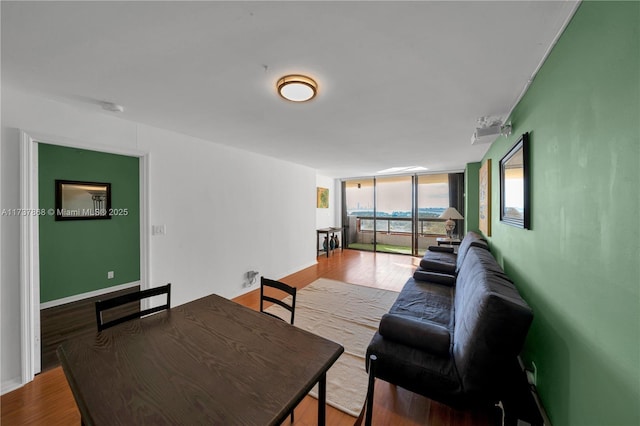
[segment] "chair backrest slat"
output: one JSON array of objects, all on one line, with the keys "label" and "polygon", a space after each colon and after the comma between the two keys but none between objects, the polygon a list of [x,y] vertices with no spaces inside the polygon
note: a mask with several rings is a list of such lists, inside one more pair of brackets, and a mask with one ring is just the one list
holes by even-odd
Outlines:
[{"label": "chair backrest slat", "polygon": [[[280,319],[284,321],[284,319],[274,314],[265,311],[264,302],[269,302],[285,308],[291,313],[290,322],[292,324],[294,323],[295,313],[296,295],[297,289],[284,283],[277,281],[261,277],[260,302],[260,311],[269,315]],[[291,296],[291,303],[287,304],[282,300],[266,295],[264,291],[265,287],[275,289],[283,292]]]},{"label": "chair backrest slat", "polygon": [[270,303],[276,304],[291,312],[294,310],[293,306],[289,305],[281,300],[273,298],[268,296],[264,296],[262,301],[268,302],[272,302]]},{"label": "chair backrest slat", "polygon": [[[170,308],[170,297],[171,283],[166,284],[166,285],[126,294],[105,300],[99,300],[95,303],[97,327],[99,331],[122,323],[134,319]],[[106,322],[103,321],[103,312],[108,310],[144,299],[164,294],[166,295],[166,302],[162,305],[142,310],[138,308],[138,311]]]}]

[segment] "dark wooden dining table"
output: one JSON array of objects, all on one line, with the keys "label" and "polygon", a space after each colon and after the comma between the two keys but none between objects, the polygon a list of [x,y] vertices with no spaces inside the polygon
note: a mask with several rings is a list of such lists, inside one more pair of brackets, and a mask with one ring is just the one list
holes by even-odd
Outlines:
[{"label": "dark wooden dining table", "polygon": [[344,350],[341,345],[216,295],[211,295],[149,316],[130,321],[96,333],[95,337],[66,341],[58,348],[57,352],[85,425],[198,425],[279,425],[314,386],[319,383],[318,424],[325,424],[326,394],[326,373]]}]

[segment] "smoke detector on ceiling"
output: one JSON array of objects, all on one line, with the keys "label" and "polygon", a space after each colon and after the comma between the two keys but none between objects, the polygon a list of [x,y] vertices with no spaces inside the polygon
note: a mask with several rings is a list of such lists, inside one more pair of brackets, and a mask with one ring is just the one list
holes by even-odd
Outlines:
[{"label": "smoke detector on ceiling", "polygon": [[124,110],[123,106],[110,102],[101,102],[101,105],[103,109],[108,111],[115,112],[123,112]]}]

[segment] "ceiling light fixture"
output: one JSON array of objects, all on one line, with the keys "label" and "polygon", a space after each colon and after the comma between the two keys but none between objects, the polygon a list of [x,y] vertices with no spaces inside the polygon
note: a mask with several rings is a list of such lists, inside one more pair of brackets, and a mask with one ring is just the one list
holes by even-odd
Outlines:
[{"label": "ceiling light fixture", "polygon": [[287,75],[278,80],[277,87],[278,92],[284,99],[295,102],[303,102],[311,100],[316,96],[318,85],[313,79],[302,75]]}]

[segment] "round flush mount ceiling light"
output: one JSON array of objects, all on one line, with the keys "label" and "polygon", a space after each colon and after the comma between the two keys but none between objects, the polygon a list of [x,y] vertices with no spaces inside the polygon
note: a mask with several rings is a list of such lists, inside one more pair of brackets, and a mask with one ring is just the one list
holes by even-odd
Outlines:
[{"label": "round flush mount ceiling light", "polygon": [[317,83],[312,79],[306,76],[300,75],[287,75],[278,80],[277,87],[278,92],[284,99],[295,102],[304,102],[313,99],[317,93]]}]

